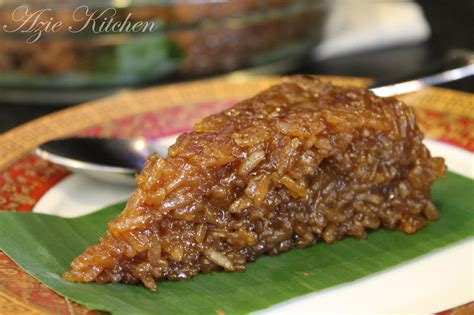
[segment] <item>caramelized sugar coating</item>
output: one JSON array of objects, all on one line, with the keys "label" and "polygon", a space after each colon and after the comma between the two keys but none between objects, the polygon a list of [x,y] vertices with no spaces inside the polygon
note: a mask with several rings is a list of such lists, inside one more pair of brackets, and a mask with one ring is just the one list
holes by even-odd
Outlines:
[{"label": "caramelized sugar coating", "polygon": [[413,110],[395,98],[381,98],[362,88],[333,86],[310,77],[290,77],[282,84],[274,86],[256,96],[220,113],[206,118],[195,125],[193,131],[182,135],[170,149],[168,158],[152,155],[136,179],[138,185],[122,213],[109,224],[107,234],[73,261],[64,278],[73,281],[118,282],[131,283],[142,282],[151,290],[156,289],[155,279],[181,279],[220,269],[228,271],[244,271],[247,264],[263,254],[275,255],[295,247],[302,248],[320,241],[331,243],[347,235],[364,239],[368,230],[381,228],[399,229],[408,234],[419,230],[427,221],[439,217],[429,198],[431,184],[446,172],[443,158],[433,158],[422,143],[423,135],[417,127]]}]

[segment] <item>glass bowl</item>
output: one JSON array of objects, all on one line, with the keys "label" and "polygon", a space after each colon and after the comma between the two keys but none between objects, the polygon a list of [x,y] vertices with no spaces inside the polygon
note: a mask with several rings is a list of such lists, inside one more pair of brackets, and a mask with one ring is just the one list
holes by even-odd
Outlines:
[{"label": "glass bowl", "polygon": [[[307,55],[321,37],[327,11],[327,4],[321,0],[176,0],[140,1],[126,0],[81,2],[77,1],[35,1],[25,2],[6,0],[0,6],[0,91],[5,97],[36,93],[48,95],[50,99],[57,95],[66,95],[59,98],[79,96],[87,99],[108,90],[131,86],[139,86],[173,80],[183,80],[224,73],[238,69],[247,69],[271,65],[291,64]],[[48,89],[54,91],[54,95],[47,93]],[[41,98],[33,97],[33,101]]]}]

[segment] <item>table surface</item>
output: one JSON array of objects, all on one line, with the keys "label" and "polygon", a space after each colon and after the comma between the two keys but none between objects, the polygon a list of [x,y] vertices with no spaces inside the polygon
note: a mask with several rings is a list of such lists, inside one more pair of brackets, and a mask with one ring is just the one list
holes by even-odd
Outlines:
[{"label": "table surface", "polygon": [[[425,72],[435,64],[440,62],[447,52],[453,49],[459,49],[474,50],[474,38],[471,33],[465,30],[473,29],[474,1],[470,0],[456,0],[456,7],[443,1],[417,0],[422,6],[432,29],[432,35],[430,40],[424,43],[409,45],[376,51],[362,53],[320,61],[309,60],[291,73],[298,73],[332,75],[346,75],[372,78],[376,81],[394,80]],[[61,109],[67,106],[21,104],[21,105],[2,103],[0,99],[0,133],[4,132],[26,122]],[[444,87],[474,93],[474,76],[447,85]]]}]

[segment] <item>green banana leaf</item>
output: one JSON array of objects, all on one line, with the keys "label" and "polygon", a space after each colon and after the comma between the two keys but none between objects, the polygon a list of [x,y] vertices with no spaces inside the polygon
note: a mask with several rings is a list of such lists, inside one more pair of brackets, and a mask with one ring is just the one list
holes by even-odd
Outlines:
[{"label": "green banana leaf", "polygon": [[295,249],[275,257],[264,256],[249,265],[247,271],[240,273],[217,272],[207,275],[199,275],[189,280],[160,282],[158,291],[152,292],[139,285],[109,284],[105,285],[74,283],[63,280],[61,276],[73,258],[98,239],[105,232],[107,222],[119,213],[124,204],[115,205],[89,215],[72,219],[32,213],[0,212],[0,248],[20,266],[34,277],[59,294],[93,309],[107,311],[117,314],[211,314],[222,311],[226,314],[239,314],[263,309],[285,300],[361,278],[474,235],[474,217],[473,213],[474,197],[474,181],[450,172],[447,178],[439,181],[433,186],[432,200],[438,207],[441,217],[438,221],[429,223],[425,228],[413,235],[406,235],[398,231],[381,230],[370,233],[366,240],[345,239],[330,245],[321,243],[304,249]]}]

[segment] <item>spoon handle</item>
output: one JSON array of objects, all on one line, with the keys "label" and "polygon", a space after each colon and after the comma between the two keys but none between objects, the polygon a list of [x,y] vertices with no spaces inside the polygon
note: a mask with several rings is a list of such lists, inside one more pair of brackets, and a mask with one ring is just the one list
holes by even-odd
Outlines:
[{"label": "spoon handle", "polygon": [[384,97],[394,96],[416,91],[417,91],[425,87],[437,85],[447,83],[474,75],[474,64],[469,64],[464,66],[445,71],[435,74],[426,76],[416,79],[394,84],[386,85],[378,87],[370,88],[370,90],[379,96]]},{"label": "spoon handle", "polygon": [[429,86],[439,85],[465,78],[469,77],[474,75],[474,52],[469,50],[453,49],[446,54],[446,56],[437,62],[432,63],[429,69],[420,73],[415,74],[408,77],[377,82],[372,86],[368,88],[379,96],[385,97],[398,95],[416,91]]}]

